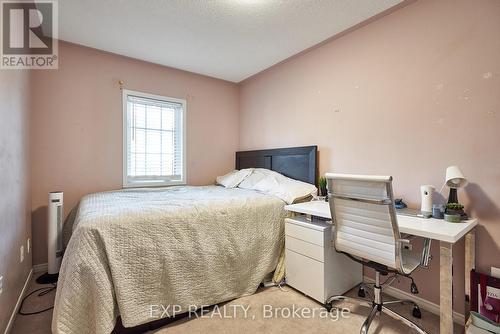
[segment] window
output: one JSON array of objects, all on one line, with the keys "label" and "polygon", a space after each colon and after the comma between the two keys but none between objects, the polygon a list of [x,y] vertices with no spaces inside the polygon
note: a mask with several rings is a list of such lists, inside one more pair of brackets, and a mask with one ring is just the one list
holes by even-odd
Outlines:
[{"label": "window", "polygon": [[186,101],[182,100],[137,92],[123,90],[124,149],[123,172],[123,187],[132,187],[177,185],[186,183],[185,125],[186,115]]}]

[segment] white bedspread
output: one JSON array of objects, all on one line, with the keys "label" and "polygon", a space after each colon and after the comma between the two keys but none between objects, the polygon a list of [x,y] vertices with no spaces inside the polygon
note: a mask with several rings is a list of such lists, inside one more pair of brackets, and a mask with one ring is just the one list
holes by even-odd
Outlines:
[{"label": "white bedspread", "polygon": [[61,269],[55,303],[52,326],[53,333],[110,333],[115,325],[116,317],[120,315],[125,326],[129,327],[156,320],[151,317],[151,305],[180,305],[185,312],[192,305],[211,305],[253,293],[265,276],[276,268],[283,242],[284,202],[277,198],[250,190],[225,188],[216,186],[200,187],[179,187],[156,189],[126,190],[93,194],[82,198],[74,224],[73,233],[66,250]]}]

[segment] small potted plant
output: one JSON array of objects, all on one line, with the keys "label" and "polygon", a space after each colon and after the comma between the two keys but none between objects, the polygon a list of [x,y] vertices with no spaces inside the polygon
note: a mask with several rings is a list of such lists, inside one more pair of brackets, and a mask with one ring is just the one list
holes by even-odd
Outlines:
[{"label": "small potted plant", "polygon": [[327,181],[325,177],[320,177],[318,181],[319,190],[320,194],[320,196],[327,196]]},{"label": "small potted plant", "polygon": [[460,222],[464,213],[463,209],[464,207],[462,204],[458,203],[447,203],[446,206],[444,217],[445,220],[449,222],[453,222],[457,223]]}]

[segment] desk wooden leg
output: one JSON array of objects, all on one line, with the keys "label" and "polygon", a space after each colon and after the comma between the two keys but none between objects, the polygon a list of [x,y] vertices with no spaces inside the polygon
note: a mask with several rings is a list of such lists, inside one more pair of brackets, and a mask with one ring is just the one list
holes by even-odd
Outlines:
[{"label": "desk wooden leg", "polygon": [[441,241],[440,244],[440,334],[453,334],[453,300],[452,287],[453,283],[452,270],[453,259],[452,254],[452,244]]},{"label": "desk wooden leg", "polygon": [[472,229],[465,237],[465,311],[464,309],[465,315],[465,322],[468,318],[470,313],[470,274],[471,270],[475,269],[475,229]]}]

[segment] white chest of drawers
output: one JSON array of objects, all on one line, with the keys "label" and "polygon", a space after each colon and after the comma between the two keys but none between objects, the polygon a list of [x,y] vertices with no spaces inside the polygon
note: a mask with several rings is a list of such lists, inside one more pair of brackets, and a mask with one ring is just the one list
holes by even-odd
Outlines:
[{"label": "white chest of drawers", "polygon": [[353,261],[346,256],[335,251],[332,244],[332,225],[325,222],[312,222],[307,220],[305,216],[297,216],[297,217],[285,219],[285,252],[286,280],[287,284],[318,301],[324,304],[328,297],[335,295],[340,295],[354,287],[362,281],[362,266],[358,263]]}]

